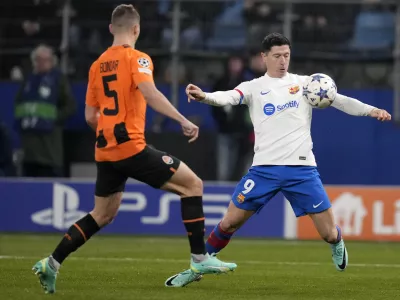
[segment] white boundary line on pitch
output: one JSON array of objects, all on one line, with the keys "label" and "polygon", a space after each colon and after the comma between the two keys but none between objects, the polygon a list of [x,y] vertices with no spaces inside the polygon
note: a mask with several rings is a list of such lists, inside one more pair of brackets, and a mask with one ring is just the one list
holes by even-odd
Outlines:
[{"label": "white boundary line on pitch", "polygon": [[[190,260],[176,259],[155,259],[133,258],[127,257],[123,258],[101,257],[70,257],[69,260],[87,261],[103,261],[126,262],[149,262],[172,263],[186,263]],[[250,260],[246,261],[234,261],[238,264],[261,265],[294,265],[292,266],[300,265],[310,265],[317,266],[328,265],[328,263],[312,262],[297,262],[269,261],[255,261]],[[386,268],[400,268],[400,264],[372,264],[357,263],[353,264],[349,264],[349,266],[356,267]],[[32,260],[39,259],[38,257],[28,256],[0,256],[0,260]]]},{"label": "white boundary line on pitch", "polygon": [[[267,246],[273,245],[286,246],[294,246],[292,245],[308,247],[311,245],[314,247],[326,247],[327,244],[322,240],[318,239],[314,240],[281,239],[273,239],[258,237],[249,237],[247,238],[239,235],[234,240],[234,244],[259,244]],[[105,233],[103,234],[99,234],[95,236],[96,241],[102,241],[109,238],[119,241],[122,239],[128,238],[132,241],[136,241],[148,243],[159,243],[165,241],[174,241],[174,243],[178,243],[187,244],[187,239],[177,235],[171,236],[165,236],[155,237],[136,235],[128,236],[130,235],[112,236],[106,233]],[[18,238],[22,237],[27,240],[38,240],[59,238],[61,236],[56,233],[42,235],[38,234],[21,234],[4,233],[0,232],[0,242],[2,238]],[[345,243],[359,243],[359,245],[367,245],[371,244],[379,246],[386,245],[392,247],[400,248],[400,243],[388,241],[367,241],[349,240]]]}]

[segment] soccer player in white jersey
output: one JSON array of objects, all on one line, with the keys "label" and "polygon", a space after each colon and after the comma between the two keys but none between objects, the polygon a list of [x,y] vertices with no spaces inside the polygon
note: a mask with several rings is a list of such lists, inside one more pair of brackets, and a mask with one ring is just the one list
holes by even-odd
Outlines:
[{"label": "soccer player in white jersey", "polygon": [[[291,50],[290,40],[280,34],[274,33],[267,36],[262,43],[263,50],[261,54],[267,69],[265,76],[242,83],[233,90],[205,93],[198,87],[192,84],[188,85],[186,91],[189,99],[216,106],[235,105],[248,105],[255,133],[254,160],[251,168],[238,184],[233,195],[226,214],[222,220],[214,229],[208,238],[206,245],[209,254],[216,255],[228,244],[233,234],[255,213],[261,210],[278,192],[282,192],[291,205],[296,217],[309,215],[322,239],[330,245],[334,265],[338,271],[344,271],[348,263],[348,254],[341,233],[340,227],[335,224],[330,202],[320,179],[312,149],[312,141],[310,132],[312,108],[302,97],[302,84],[307,77],[288,73]],[[331,106],[348,114],[356,116],[368,116],[387,122],[392,116],[386,111],[363,103],[355,99],[338,94]],[[191,282],[201,279],[201,274],[195,270],[178,273],[166,280],[166,286],[177,287],[184,286]]]}]

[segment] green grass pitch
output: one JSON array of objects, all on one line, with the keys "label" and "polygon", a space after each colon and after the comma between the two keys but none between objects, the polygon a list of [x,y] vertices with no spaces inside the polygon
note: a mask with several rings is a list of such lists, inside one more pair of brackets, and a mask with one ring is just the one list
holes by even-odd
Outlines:
[{"label": "green grass pitch", "polygon": [[60,239],[62,235],[24,235],[0,234],[0,299],[9,300],[64,299],[69,300],[137,299],[154,300],[174,299],[179,300],[215,299],[219,300],[274,299],[363,299],[400,299],[400,244],[392,243],[370,243],[346,242],[349,253],[349,268],[344,272],[337,272],[331,261],[330,247],[321,241],[309,242],[234,239],[220,255],[221,260],[233,261],[238,264],[237,271],[228,275],[205,275],[203,280],[183,288],[165,288],[164,283],[166,278],[187,268],[189,263],[189,248],[186,238],[167,237],[107,236],[96,236],[64,262],[58,277],[56,295],[45,295],[31,269],[34,263],[51,252]]}]

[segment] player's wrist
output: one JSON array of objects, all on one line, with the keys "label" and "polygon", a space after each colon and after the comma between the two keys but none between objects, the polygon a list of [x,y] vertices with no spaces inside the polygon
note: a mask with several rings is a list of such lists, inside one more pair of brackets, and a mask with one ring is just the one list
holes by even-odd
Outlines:
[{"label": "player's wrist", "polygon": [[181,125],[188,121],[183,115],[181,115],[175,120]]},{"label": "player's wrist", "polygon": [[378,108],[374,107],[370,107],[368,115],[369,117],[373,117],[375,112],[379,110]]}]

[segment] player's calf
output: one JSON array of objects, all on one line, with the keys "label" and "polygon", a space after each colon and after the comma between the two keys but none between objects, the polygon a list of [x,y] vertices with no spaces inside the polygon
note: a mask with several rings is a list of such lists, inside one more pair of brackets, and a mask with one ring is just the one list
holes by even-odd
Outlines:
[{"label": "player's calf", "polygon": [[203,209],[203,203],[202,199],[203,191],[203,184],[200,178],[185,164],[181,162],[175,173],[167,183],[162,186],[162,189],[172,192],[181,196],[181,212],[182,220],[186,229],[188,236],[193,262],[200,262],[206,259],[206,252],[204,240],[205,224],[205,219]]},{"label": "player's calf", "polygon": [[217,255],[221,250],[227,246],[235,231],[236,230],[231,230],[234,228],[227,228],[227,229],[232,231],[230,232],[226,231],[222,229],[221,224],[223,222],[219,222],[221,223],[217,224],[210,234],[207,240],[206,245],[207,252],[211,255]]},{"label": "player's calf", "polygon": [[321,238],[326,242],[330,244],[335,244],[341,241],[341,234],[339,230],[340,230],[338,226],[334,226],[334,227],[327,231],[321,234]]},{"label": "player's calf", "polygon": [[50,258],[50,265],[54,267],[57,271],[66,258],[73,252],[74,252],[91,238],[94,234],[100,230],[100,228],[91,214],[87,214],[86,216],[79,220],[68,229],[63,238],[58,245],[52,254]]},{"label": "player's calf", "polygon": [[254,212],[241,209],[237,207],[231,202],[229,206],[226,214],[222,220],[213,230],[209,236],[206,243],[206,249],[209,254],[218,254],[221,250],[227,246],[231,239],[233,235],[247,220]]},{"label": "player's calf", "polygon": [[323,212],[314,214],[310,214],[315,226],[321,237],[328,243],[329,243],[332,251],[332,259],[336,269],[339,271],[344,271],[348,264],[348,255],[347,250],[344,243],[341,232],[341,228],[337,225],[335,225],[332,211],[331,207]]},{"label": "player's calf", "polygon": [[192,256],[193,260],[197,262],[205,259],[205,255],[206,253],[204,241],[205,223],[205,219],[203,209],[203,204],[201,196],[195,196],[189,197],[182,198],[181,203],[181,214],[184,225],[187,232],[191,251]]},{"label": "player's calf", "polygon": [[217,255],[221,250],[227,246],[231,239],[234,233],[240,228],[241,224],[230,220],[225,216],[221,222],[217,224],[210,234],[207,240],[206,245],[207,252],[211,255]]},{"label": "player's calf", "polygon": [[49,265],[54,267],[56,271],[58,270],[65,259],[73,252],[74,252],[91,238],[96,233],[103,227],[112,222],[118,211],[122,197],[122,193],[118,192],[107,197],[102,197],[96,196],[95,202],[95,206],[92,212],[79,220],[70,227],[50,257]]}]

